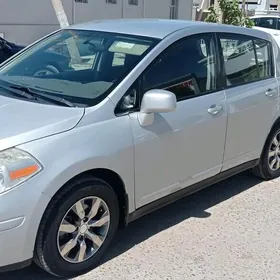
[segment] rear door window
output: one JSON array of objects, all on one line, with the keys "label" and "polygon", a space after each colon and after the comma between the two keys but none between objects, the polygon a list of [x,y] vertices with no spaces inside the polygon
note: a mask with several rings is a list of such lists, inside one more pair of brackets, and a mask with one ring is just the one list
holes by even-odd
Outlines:
[{"label": "rear door window", "polygon": [[241,35],[235,34],[220,34],[219,37],[223,55],[224,66],[225,70],[226,78],[226,86],[235,86],[244,84],[252,82],[272,76],[272,60],[270,48],[270,42],[263,40],[252,38],[248,36]]},{"label": "rear door window", "polygon": [[220,41],[222,49],[223,54],[226,77],[227,86],[231,86],[243,84],[255,81],[259,79],[258,70],[253,43],[253,41],[250,37],[242,36],[236,34],[232,34],[228,35],[224,35],[220,36]]}]

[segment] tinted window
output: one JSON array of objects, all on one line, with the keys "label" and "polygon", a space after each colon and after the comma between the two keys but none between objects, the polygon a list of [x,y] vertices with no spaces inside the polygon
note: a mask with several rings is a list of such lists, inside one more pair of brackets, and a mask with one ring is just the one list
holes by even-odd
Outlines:
[{"label": "tinted window", "polygon": [[276,29],[276,18],[271,18],[266,17],[262,18],[259,18],[253,19],[255,24],[255,26],[264,27],[262,28]]},{"label": "tinted window", "polygon": [[258,67],[259,69],[260,78],[264,78],[271,77],[272,75],[272,57],[270,54],[270,43],[266,41],[258,39],[256,40],[254,40],[256,50]]},{"label": "tinted window", "polygon": [[277,21],[277,29],[280,30],[280,19],[278,17],[276,21]]},{"label": "tinted window", "polygon": [[220,36],[220,40],[222,49],[225,68],[226,76],[227,86],[230,86],[242,84],[254,81],[259,79],[258,69],[255,57],[254,45],[252,40],[246,36],[242,36],[233,34],[231,35],[224,35]]},{"label": "tinted window", "polygon": [[252,22],[253,21],[255,26],[258,26],[259,22],[259,18],[252,18]]},{"label": "tinted window", "polygon": [[153,65],[146,72],[143,77],[143,81],[144,91],[157,88],[170,90],[176,95],[178,100],[180,100],[212,91],[216,89],[215,46],[213,38],[211,35],[202,35],[189,37],[171,46],[158,57]]},{"label": "tinted window", "polygon": [[134,36],[104,32],[80,30],[62,30],[41,41],[18,56],[18,58],[4,65],[0,70],[0,82],[22,85],[36,90],[40,89],[47,94],[62,97],[80,106],[91,106],[97,104],[107,96],[153,47],[158,43],[157,39]]}]

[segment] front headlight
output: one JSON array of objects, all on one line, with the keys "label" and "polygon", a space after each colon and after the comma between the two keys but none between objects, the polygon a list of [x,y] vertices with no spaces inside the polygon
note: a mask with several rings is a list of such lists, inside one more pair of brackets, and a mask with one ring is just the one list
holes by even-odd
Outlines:
[{"label": "front headlight", "polygon": [[29,154],[21,150],[14,148],[13,148],[0,152],[0,193],[7,191],[15,187],[33,176],[41,171],[42,167],[38,161]]}]

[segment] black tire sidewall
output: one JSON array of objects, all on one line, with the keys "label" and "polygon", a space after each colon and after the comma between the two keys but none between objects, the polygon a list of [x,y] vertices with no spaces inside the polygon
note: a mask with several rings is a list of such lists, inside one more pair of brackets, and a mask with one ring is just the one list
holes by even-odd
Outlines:
[{"label": "black tire sidewall", "polygon": [[[44,234],[42,240],[42,252],[44,261],[51,273],[58,276],[71,277],[77,276],[86,273],[96,267],[100,263],[101,259],[111,242],[115,234],[118,227],[119,217],[119,209],[117,197],[112,189],[105,183],[95,180],[87,183],[86,186],[82,187],[77,186],[77,189],[71,191],[65,195],[58,201],[48,217],[48,226],[45,227]],[[97,252],[88,260],[79,264],[70,263],[63,259],[58,250],[57,243],[57,236],[59,227],[62,220],[67,212],[75,203],[81,199],[90,196],[96,196],[102,199],[106,203],[109,208],[110,214],[110,226],[105,241]]]},{"label": "black tire sidewall", "polygon": [[276,127],[278,128],[273,129],[270,134],[266,142],[262,156],[261,161],[261,168],[265,178],[271,179],[278,178],[280,175],[280,169],[279,169],[275,171],[271,170],[269,166],[268,156],[270,148],[272,141],[276,135],[280,133],[280,127]]}]

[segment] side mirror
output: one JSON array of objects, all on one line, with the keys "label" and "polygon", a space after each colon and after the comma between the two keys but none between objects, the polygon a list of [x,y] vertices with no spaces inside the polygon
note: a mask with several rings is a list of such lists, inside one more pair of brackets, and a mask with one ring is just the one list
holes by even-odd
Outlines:
[{"label": "side mirror", "polygon": [[173,112],[176,110],[177,104],[176,96],[172,92],[164,90],[156,89],[148,91],[144,94],[141,105],[140,113],[138,118],[139,120],[140,125],[143,126],[149,125],[153,122],[154,118],[154,113],[164,113]]},{"label": "side mirror", "polygon": [[177,102],[176,97],[172,92],[164,90],[160,90],[154,89],[156,90],[151,90],[145,93],[143,97],[141,105],[141,110],[139,110],[143,113],[163,113],[172,112],[176,110]]}]

